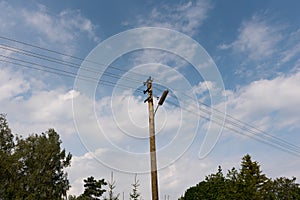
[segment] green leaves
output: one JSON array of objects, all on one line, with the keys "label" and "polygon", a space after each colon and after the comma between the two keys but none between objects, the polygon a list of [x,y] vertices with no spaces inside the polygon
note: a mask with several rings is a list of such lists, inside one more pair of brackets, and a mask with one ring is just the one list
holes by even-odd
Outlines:
[{"label": "green leaves", "polygon": [[15,143],[6,121],[5,116],[0,115],[0,150],[1,148],[0,155],[1,163],[0,170],[1,180],[0,187],[1,199],[44,199],[59,200],[66,196],[66,192],[70,187],[67,175],[63,170],[70,165],[71,159],[71,153],[66,154],[65,150],[60,148],[61,142],[59,136],[54,129],[49,129],[47,132],[40,135],[36,134],[31,135],[26,138],[16,137]]},{"label": "green leaves", "polygon": [[212,174],[206,177],[204,181],[201,182],[195,186],[190,188],[186,191],[184,196],[179,199],[186,200],[207,199],[226,200],[224,199],[239,200],[246,200],[253,199],[257,200],[288,199],[300,199],[300,189],[299,184],[295,183],[296,178],[289,179],[283,177],[273,180],[265,176],[260,169],[260,165],[256,161],[252,161],[250,155],[247,155],[242,158],[241,167],[239,171],[234,168],[228,171],[227,175],[224,177],[220,165],[216,174]]},{"label": "green leaves", "polygon": [[10,154],[12,149],[13,149],[14,145],[13,138],[14,137],[12,133],[11,134],[11,129],[9,127],[6,119],[6,115],[2,114],[0,114],[0,152],[3,153]]},{"label": "green leaves", "polygon": [[13,134],[12,134],[4,114],[0,114],[0,161],[1,159],[0,166],[0,192],[1,196],[6,199],[10,199],[13,198],[14,188],[14,184],[16,167],[17,165],[11,163],[15,163],[15,158],[12,154],[13,149],[15,145],[13,139]]},{"label": "green leaves", "polygon": [[84,180],[84,188],[85,188],[84,192],[79,198],[79,199],[83,198],[81,199],[98,200],[99,200],[103,193],[107,191],[104,189],[102,189],[102,186],[108,185],[107,184],[104,179],[99,180],[95,180],[93,176],[92,176],[85,179]]},{"label": "green leaves", "polygon": [[61,197],[66,195],[66,192],[69,188],[69,182],[66,175],[62,170],[70,165],[71,158],[71,154],[66,155],[65,150],[61,150],[60,146],[61,142],[57,133],[53,129],[49,129],[46,133],[42,133],[41,135],[34,134],[25,139],[21,138],[17,138],[16,152],[15,153],[18,159],[19,165],[19,172],[18,176],[21,177],[22,188],[21,190],[32,195],[37,198],[45,198],[60,199]]},{"label": "green leaves", "polygon": [[274,199],[300,199],[300,193],[299,184],[296,183],[296,179],[294,176],[292,179],[284,178],[286,177],[282,177],[275,179],[272,185],[272,188]]}]

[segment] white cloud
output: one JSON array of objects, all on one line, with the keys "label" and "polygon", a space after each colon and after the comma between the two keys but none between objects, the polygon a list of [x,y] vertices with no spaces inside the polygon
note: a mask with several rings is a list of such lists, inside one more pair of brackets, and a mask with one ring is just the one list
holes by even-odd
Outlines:
[{"label": "white cloud", "polygon": [[295,30],[297,31],[292,31],[291,33],[287,35],[287,39],[285,40],[284,45],[286,48],[279,54],[280,56],[280,60],[278,63],[279,66],[284,64],[295,59],[296,59],[295,66],[297,63],[297,59],[299,59],[300,47],[300,29]]},{"label": "white cloud", "polygon": [[71,90],[67,93],[59,96],[59,98],[63,100],[67,100],[75,98],[79,95],[79,92],[74,90]]},{"label": "white cloud", "polygon": [[12,71],[5,67],[0,70],[0,103],[2,108],[1,112],[8,113],[8,119],[12,121],[11,126],[14,132],[23,135],[35,132],[42,132],[49,128],[53,127],[58,129],[58,131],[64,134],[70,134],[74,133],[74,130],[72,122],[72,110],[71,97],[76,96],[76,92],[72,90],[69,91],[63,88],[58,88],[48,91],[47,91],[40,87],[40,82],[33,78],[25,78],[21,72],[16,70]]},{"label": "white cloud", "polygon": [[221,45],[220,48],[228,48],[231,46],[236,52],[240,52],[246,55],[251,59],[256,60],[262,60],[267,58],[271,56],[276,52],[278,43],[282,40],[282,36],[280,32],[280,28],[275,26],[270,25],[264,18],[260,16],[255,15],[248,21],[243,22],[239,30],[239,34],[237,40],[230,45]]},{"label": "white cloud", "polygon": [[[136,52],[135,53],[131,55],[131,57],[135,66],[142,64],[149,63],[158,63],[168,65],[172,65],[176,66],[173,68],[179,68],[187,65],[187,62],[176,55],[168,53],[168,52],[161,50],[144,50]],[[156,68],[154,64],[153,66],[154,67],[148,70],[150,70],[154,73]]]},{"label": "white cloud", "polygon": [[[51,49],[61,49],[58,51],[72,55],[79,52],[79,46],[82,40],[95,42],[99,42],[99,38],[96,33],[97,26],[93,24],[91,20],[82,15],[82,13],[78,10],[65,9],[57,13],[49,11],[47,7],[41,4],[34,3],[21,7],[16,4],[12,5],[6,1],[0,1],[0,8],[2,11],[0,14],[0,31],[1,35],[7,37]],[[9,43],[9,45],[18,46],[23,49],[24,47],[19,44],[13,43]],[[26,46],[26,50],[30,50],[28,46]],[[4,40],[1,42],[9,42]]]},{"label": "white cloud", "polygon": [[201,95],[206,92],[209,91],[213,91],[211,90],[215,89],[215,84],[213,82],[209,81],[205,81],[203,82],[199,82],[199,84],[198,85],[193,87],[193,89],[192,89],[195,94]]},{"label": "white cloud", "polygon": [[9,100],[17,95],[27,92],[29,90],[30,84],[26,80],[22,79],[22,75],[19,73],[14,73],[4,68],[3,67],[0,71],[0,102],[4,100],[10,101]]},{"label": "white cloud", "polygon": [[[148,16],[138,16],[137,21],[132,24],[136,27],[152,26],[156,27],[173,29],[186,34],[189,36],[193,36],[199,32],[201,27],[204,22],[208,17],[208,12],[212,9],[212,5],[210,1],[204,0],[199,0],[195,1],[190,1],[178,4],[164,4],[159,7],[153,8]],[[185,67],[188,63],[176,55],[171,54],[167,52],[159,50],[154,51],[152,50],[145,50],[134,56],[134,64],[146,63],[153,62],[176,66],[176,68]],[[186,44],[177,40],[174,38],[163,38],[163,40],[156,40],[161,41],[167,44],[166,46],[170,46],[169,44],[173,44],[174,52],[188,52],[191,57],[195,54],[195,50],[190,44]],[[145,37],[144,40],[155,41],[153,38],[160,38],[164,35],[158,34],[160,35],[153,34],[150,39]]]},{"label": "white cloud", "polygon": [[31,27],[35,29],[39,32],[47,37],[50,41],[55,42],[67,43],[75,40],[78,36],[78,31],[85,33],[87,33],[89,37],[95,41],[99,41],[99,39],[95,33],[95,27],[90,20],[86,18],[81,15],[80,11],[68,10],[61,11],[57,16],[49,15],[45,9],[41,9],[36,11],[28,10],[23,9],[21,13],[23,21],[27,23],[29,27]]},{"label": "white cloud", "polygon": [[285,127],[290,129],[293,128],[299,128],[300,123],[298,113],[300,112],[299,108],[300,96],[298,92],[300,83],[300,73],[299,71],[294,74],[288,76],[282,75],[275,78],[271,80],[261,80],[253,82],[249,85],[241,88],[234,92],[229,92],[227,96],[228,98],[228,104],[229,112],[238,118],[247,121],[253,121],[258,122],[268,116],[271,117],[272,120],[269,125],[278,129]]},{"label": "white cloud", "polygon": [[158,8],[153,9],[148,17],[141,17],[138,21],[138,26],[152,26],[169,28],[174,29],[189,35],[193,35],[200,30],[198,29],[208,17],[208,12],[213,8],[210,2],[206,0],[198,0],[196,1],[190,1],[182,3],[177,5],[167,4],[163,5]]},{"label": "white cloud", "polygon": [[232,48],[232,44],[223,44],[225,43],[218,45],[218,48],[222,50],[226,50]]},{"label": "white cloud", "polygon": [[297,60],[299,60],[300,44],[300,32],[298,27],[290,26],[286,23],[284,23],[280,20],[276,21],[265,13],[261,14],[255,14],[248,20],[244,20],[239,27],[236,38],[233,42],[226,43],[222,43],[217,47],[222,50],[231,50],[233,54],[231,55],[234,59],[239,61],[239,67],[235,69],[235,74],[248,78],[256,79],[263,78],[271,78],[277,76],[284,69],[288,71],[297,66]]},{"label": "white cloud", "polygon": [[271,78],[275,77],[283,71],[291,71],[297,69],[299,65],[300,42],[300,31],[298,26],[291,26],[289,22],[285,22],[269,15],[267,11],[263,13],[254,14],[250,19],[242,21],[237,33],[236,39],[232,42],[218,44],[218,48],[222,50],[231,50],[233,54],[230,55],[235,59],[239,61],[239,66],[235,70],[235,74],[247,79],[249,78],[257,80],[261,78]]}]

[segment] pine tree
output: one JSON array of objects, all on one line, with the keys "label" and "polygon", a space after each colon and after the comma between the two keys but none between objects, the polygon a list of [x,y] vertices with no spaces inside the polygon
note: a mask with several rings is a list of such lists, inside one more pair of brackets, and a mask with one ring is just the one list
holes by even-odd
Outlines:
[{"label": "pine tree", "polygon": [[140,192],[139,194],[138,189],[139,185],[140,187],[139,180],[137,180],[137,173],[135,176],[134,183],[132,184],[133,188],[132,193],[130,193],[130,199],[134,200],[138,200],[139,196],[140,198]]},{"label": "pine tree", "polygon": [[300,199],[300,189],[299,184],[296,183],[296,179],[294,176],[292,179],[284,178],[286,177],[281,177],[275,179],[272,184],[272,189],[273,193],[272,193],[274,198],[272,199]]},{"label": "pine tree", "polygon": [[247,155],[242,158],[242,160],[240,172],[238,176],[238,185],[239,193],[243,194],[242,199],[247,199],[251,198],[258,199],[264,199],[264,193],[266,193],[264,190],[264,185],[269,181],[267,177],[264,175],[260,169],[260,165],[255,161],[251,161],[251,156],[247,154]]},{"label": "pine tree", "polygon": [[111,181],[109,182],[108,183],[109,190],[108,191],[109,194],[108,197],[105,197],[104,200],[118,200],[119,198],[119,196],[120,194],[115,195],[114,192],[115,186],[116,188],[116,183],[113,179],[113,171],[111,174]]},{"label": "pine tree", "polygon": [[84,179],[84,187],[85,189],[83,194],[76,199],[80,200],[78,199],[96,200],[100,200],[100,198],[105,191],[106,193],[106,190],[101,188],[103,187],[101,186],[107,185],[107,184],[104,179],[98,180],[94,180],[96,179],[92,176],[91,176],[86,179]]}]

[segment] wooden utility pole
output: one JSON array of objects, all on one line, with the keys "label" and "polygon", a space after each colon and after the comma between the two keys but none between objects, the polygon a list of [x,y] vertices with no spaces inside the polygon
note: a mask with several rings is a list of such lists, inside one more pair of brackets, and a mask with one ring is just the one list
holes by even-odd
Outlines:
[{"label": "wooden utility pole", "polygon": [[151,176],[152,196],[152,200],[158,200],[158,185],[157,170],[156,153],[155,134],[154,115],[153,101],[152,84],[152,80],[150,76],[149,78],[145,84],[147,84],[147,90],[143,92],[145,93],[148,92],[148,98],[143,102],[148,102],[149,118],[149,124],[150,144],[150,152],[151,170]]}]

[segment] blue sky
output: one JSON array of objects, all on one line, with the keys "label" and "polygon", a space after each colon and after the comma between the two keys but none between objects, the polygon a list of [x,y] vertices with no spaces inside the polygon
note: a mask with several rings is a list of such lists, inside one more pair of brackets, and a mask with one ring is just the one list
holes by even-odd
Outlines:
[{"label": "blue sky", "polygon": [[[71,185],[70,194],[79,194],[83,188],[82,179],[92,175],[98,178],[110,178],[110,172],[114,170],[117,183],[116,192],[128,194],[136,171],[141,172],[138,176],[141,182],[141,191],[144,199],[149,199],[150,189],[150,173],[149,175],[147,106],[143,102],[145,97],[140,90],[144,89],[143,83],[150,74],[154,79],[156,97],[166,88],[171,89],[167,101],[158,111],[156,118],[160,195],[168,194],[171,199],[176,199],[189,187],[197,183],[210,173],[215,172],[219,164],[226,170],[234,166],[238,168],[240,158],[248,152],[261,163],[263,172],[272,177],[284,176],[300,178],[299,157],[285,151],[288,147],[281,144],[283,150],[270,144],[278,145],[278,138],[294,145],[299,146],[300,62],[300,21],[298,1],[212,1],[207,0],[191,1],[32,1],[0,1],[0,42],[1,46],[0,79],[0,96],[1,112],[8,114],[8,119],[12,129],[15,133],[23,135],[42,132],[53,127],[60,133],[65,148],[73,154],[72,166],[68,170]],[[255,130],[245,131],[245,123],[236,127],[228,123],[219,136],[220,126],[212,121],[225,115],[211,116],[209,109],[202,104],[203,102],[234,117],[236,124],[238,119],[266,132]],[[109,67],[102,65],[105,61],[101,49],[105,42],[112,46],[112,53],[118,52],[134,43],[143,46],[154,44],[163,48],[157,49],[146,48],[120,54],[111,62]],[[114,46],[110,42],[111,37],[117,38],[122,32],[145,27],[163,28],[145,35],[141,34],[134,38],[125,38]],[[27,61],[26,65],[45,70],[45,65],[51,71],[63,70],[77,75],[77,79],[31,69],[13,63],[25,63],[21,61]],[[199,152],[205,141],[215,142],[217,137],[217,142],[210,153],[203,158],[199,159]],[[82,73],[111,85],[97,85],[93,82],[83,83],[78,78]],[[18,53],[13,47],[51,57],[52,61]],[[24,44],[25,43],[85,59],[85,61]],[[198,66],[193,66],[190,60],[201,60]],[[197,52],[196,43],[204,48]],[[206,70],[216,76],[205,76]],[[13,39],[24,43],[17,43],[4,38]],[[239,128],[235,133],[229,128]],[[221,77],[221,85],[218,82],[217,76]],[[53,58],[64,64],[53,62]],[[103,71],[106,76],[98,77]],[[130,89],[123,89],[125,84]],[[212,118],[208,122],[205,117]],[[92,60],[99,64],[88,62]],[[272,136],[266,138],[266,133]],[[261,143],[252,137],[260,139]],[[299,152],[299,147],[293,148]]]}]

